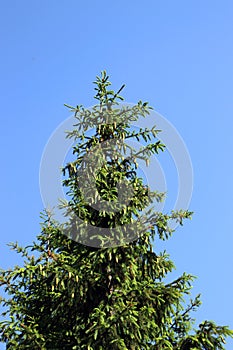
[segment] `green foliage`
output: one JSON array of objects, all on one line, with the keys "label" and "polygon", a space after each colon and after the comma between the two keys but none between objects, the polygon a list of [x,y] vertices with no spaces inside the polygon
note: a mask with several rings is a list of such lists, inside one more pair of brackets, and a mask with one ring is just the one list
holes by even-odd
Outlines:
[{"label": "green foliage", "polygon": [[[175,266],[166,252],[154,252],[153,243],[158,239],[167,240],[173,232],[169,227],[170,219],[176,220],[182,225],[184,219],[190,218],[192,213],[188,211],[173,212],[166,214],[154,211],[150,206],[154,200],[161,201],[164,194],[151,191],[137,175],[137,159],[143,159],[147,164],[151,155],[163,151],[164,147],[157,138],[158,131],[155,126],[151,130],[147,128],[137,131],[130,129],[130,124],[140,116],[146,117],[150,110],[149,104],[139,101],[137,105],[130,107],[119,107],[117,101],[122,98],[119,94],[124,86],[116,93],[108,88],[110,84],[108,75],[104,72],[95,82],[98,105],[90,111],[81,106],[73,107],[68,106],[75,114],[77,121],[74,129],[67,135],[77,140],[73,150],[75,160],[64,167],[64,181],[70,200],[62,203],[68,220],[64,226],[56,222],[47,210],[42,216],[41,233],[30,247],[22,248],[15,244],[10,246],[25,259],[23,267],[16,266],[11,270],[0,270],[0,283],[8,296],[0,300],[5,308],[1,325],[1,342],[7,342],[7,350],[24,349],[42,350],[65,349],[103,350],[108,349],[119,350],[176,349],[187,350],[224,349],[225,338],[233,334],[227,327],[220,327],[211,322],[205,321],[199,325],[199,329],[193,329],[192,313],[201,304],[199,295],[186,305],[186,301],[191,289],[194,277],[185,273],[175,280],[165,283]],[[123,141],[113,147],[107,143],[105,152],[97,153],[98,157],[92,160],[97,163],[98,172],[90,168],[87,177],[94,180],[97,190],[93,193],[91,186],[86,186],[85,195],[80,187],[78,175],[81,167],[88,164],[85,157],[105,141],[127,139],[143,140],[145,146],[138,150],[125,146]],[[122,197],[122,202],[118,204],[119,183],[124,184],[126,190],[133,189],[130,199]],[[95,131],[91,137],[87,132],[90,127],[94,127]],[[89,230],[89,225],[99,228],[98,232]],[[94,206],[101,202],[101,210],[97,210]],[[92,246],[79,243],[93,242]],[[107,234],[103,233],[103,228],[108,229]],[[81,217],[81,222],[75,219]]]}]

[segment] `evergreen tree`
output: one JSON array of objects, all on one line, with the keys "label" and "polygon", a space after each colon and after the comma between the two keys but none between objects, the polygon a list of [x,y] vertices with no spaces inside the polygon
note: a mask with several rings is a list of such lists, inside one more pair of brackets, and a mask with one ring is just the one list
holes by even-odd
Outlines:
[{"label": "evergreen tree", "polygon": [[[95,80],[98,105],[88,111],[81,106],[71,107],[78,122],[68,136],[74,138],[76,143],[73,149],[75,159],[64,167],[64,182],[69,200],[62,205],[66,219],[66,224],[57,223],[47,210],[42,216],[43,220],[40,236],[30,247],[23,248],[14,243],[10,246],[25,258],[23,267],[16,266],[11,270],[0,270],[0,282],[8,296],[2,302],[6,309],[3,313],[4,318],[1,324],[1,341],[6,343],[8,350],[22,349],[45,350],[57,349],[112,350],[180,349],[185,350],[224,349],[225,338],[233,333],[228,327],[216,325],[209,321],[203,321],[196,330],[193,325],[192,313],[200,304],[200,295],[186,304],[194,276],[185,273],[174,281],[166,282],[174,266],[167,253],[154,251],[153,244],[157,239],[167,240],[174,231],[168,227],[170,220],[177,220],[182,226],[184,218],[190,218],[192,213],[188,211],[173,212],[166,214],[155,211],[151,205],[155,200],[162,201],[163,194],[152,191],[137,174],[138,158],[148,162],[151,155],[163,150],[165,146],[157,139],[158,130],[154,127],[150,129],[131,130],[130,124],[142,116],[146,117],[150,112],[149,104],[139,101],[137,105],[130,107],[122,107],[116,102],[123,98],[119,95],[123,87],[116,93],[108,88],[111,83],[105,71]],[[142,140],[145,145],[136,150],[125,143],[126,139]],[[88,128],[96,128],[92,134],[88,133]]]}]

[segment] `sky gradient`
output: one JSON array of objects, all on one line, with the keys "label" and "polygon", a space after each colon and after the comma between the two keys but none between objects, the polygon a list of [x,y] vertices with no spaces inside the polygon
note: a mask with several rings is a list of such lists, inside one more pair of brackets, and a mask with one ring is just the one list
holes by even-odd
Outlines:
[{"label": "sky gradient", "polygon": [[[232,183],[233,117],[233,3],[229,1],[127,1],[120,0],[116,2],[102,1],[34,1],[25,0],[1,2],[0,35],[1,118],[2,134],[0,139],[1,161],[1,211],[0,266],[6,268],[20,262],[19,258],[5,245],[12,240],[23,244],[30,244],[40,231],[39,214],[43,209],[39,186],[39,166],[44,147],[54,129],[71,115],[62,104],[93,106],[94,87],[92,83],[101,70],[106,69],[110,75],[114,90],[126,83],[123,95],[128,103],[136,103],[139,99],[147,101],[162,115],[173,124],[184,140],[189,151],[194,170],[194,188],[190,208],[194,213],[192,221],[186,222],[162,248],[166,248],[177,267],[175,275],[180,275],[185,271],[198,277],[194,284],[193,296],[201,292],[203,304],[194,316],[199,323],[206,318],[222,325],[228,325],[233,328],[232,283],[233,253],[232,208],[233,187]],[[165,161],[164,170],[168,180],[168,197],[176,192],[177,182]],[[229,339],[226,346],[228,350],[232,349],[233,341]],[[0,349],[6,348],[0,344]]]}]

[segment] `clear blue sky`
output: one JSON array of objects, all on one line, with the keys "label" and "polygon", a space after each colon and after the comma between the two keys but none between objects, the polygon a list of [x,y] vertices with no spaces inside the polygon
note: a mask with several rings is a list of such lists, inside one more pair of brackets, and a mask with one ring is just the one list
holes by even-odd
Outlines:
[{"label": "clear blue sky", "polygon": [[[233,117],[233,3],[229,1],[179,1],[89,1],[20,0],[1,2],[0,27],[1,126],[2,134],[0,139],[1,161],[1,178],[0,185],[1,197],[1,267],[8,267],[18,263],[18,258],[5,247],[7,242],[17,240],[23,244],[30,243],[39,232],[39,212],[43,209],[38,182],[39,166],[43,149],[51,133],[69,114],[62,103],[93,105],[93,87],[92,82],[101,70],[106,69],[111,76],[113,87],[117,89],[122,83],[126,83],[124,95],[127,102],[136,102],[140,99],[149,101],[152,106],[175,126],[185,141],[190,153],[194,170],[194,192],[190,207],[195,213],[192,221],[185,224],[167,244],[167,249],[177,266],[176,275],[185,271],[198,276],[193,291],[193,296],[201,291],[203,304],[196,314],[197,321],[208,319],[233,327],[232,283],[233,253],[232,210],[233,187],[232,183]],[[229,339],[226,349],[232,349],[233,342]]]}]

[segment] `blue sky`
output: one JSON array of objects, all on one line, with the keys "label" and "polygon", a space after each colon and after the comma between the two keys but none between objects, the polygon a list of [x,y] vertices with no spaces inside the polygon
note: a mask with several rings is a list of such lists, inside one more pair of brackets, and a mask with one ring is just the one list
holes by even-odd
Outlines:
[{"label": "blue sky", "polygon": [[[201,291],[203,304],[196,314],[197,322],[207,318],[221,324],[226,324],[233,328],[232,284],[233,250],[232,211],[233,186],[232,182],[233,116],[233,3],[229,1],[122,1],[113,2],[101,1],[25,1],[10,1],[1,3],[0,34],[1,118],[2,134],[0,139],[1,161],[1,219],[2,225],[0,242],[1,256],[0,265],[7,268],[20,261],[6,246],[7,242],[17,240],[23,244],[30,243],[39,232],[39,213],[43,208],[38,181],[40,161],[44,146],[54,129],[70,115],[62,103],[90,105],[94,103],[92,82],[102,69],[107,69],[115,90],[125,83],[124,97],[126,101],[134,103],[141,99],[147,101],[174,125],[185,141],[191,157],[194,171],[194,190],[190,209],[195,212],[193,219],[176,232],[166,247],[177,267],[176,275],[185,271],[198,276],[193,289],[193,296]],[[174,180],[170,185],[170,194],[178,183]],[[225,349],[232,349],[233,342],[229,340]]]}]

